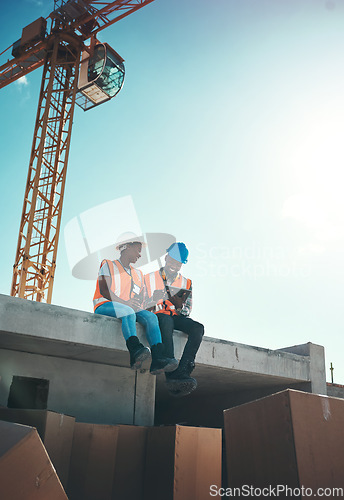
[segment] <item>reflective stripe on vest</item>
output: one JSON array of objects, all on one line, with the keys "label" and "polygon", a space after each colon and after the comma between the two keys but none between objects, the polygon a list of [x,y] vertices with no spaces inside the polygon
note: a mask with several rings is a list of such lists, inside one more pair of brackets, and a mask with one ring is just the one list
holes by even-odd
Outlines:
[{"label": "reflective stripe on vest", "polygon": [[[165,288],[164,283],[158,270],[149,274],[145,276],[145,282],[147,290],[148,297],[151,298],[153,295],[155,290],[162,290]],[[156,278],[158,275],[158,281]]]},{"label": "reflective stripe on vest", "polygon": [[153,295],[155,288],[156,290],[156,286],[155,273],[152,273],[149,275],[150,279],[150,291],[154,291],[150,294],[151,297]]},{"label": "reflective stripe on vest", "polygon": [[[136,284],[139,288],[141,293],[144,286],[144,280],[142,272],[131,267],[131,276],[127,273],[119,261],[113,261],[107,260],[101,262],[101,268],[105,261],[108,265],[111,277],[111,283],[110,290],[118,297],[125,301],[129,300],[133,296],[132,291],[132,283]],[[99,305],[111,301],[101,295],[99,287],[99,280],[97,279],[96,289],[93,300],[94,311]]]},{"label": "reflective stripe on vest", "polygon": [[[112,283],[114,283],[114,292],[119,298],[121,294],[121,282],[120,273],[118,268],[116,264],[116,271],[111,261],[113,272],[111,276],[112,278]],[[111,269],[110,272],[111,274]]]},{"label": "reflective stripe on vest", "polygon": [[94,309],[100,305],[106,302],[109,302],[109,300],[103,297],[100,297],[96,299],[93,299],[93,303]]},{"label": "reflective stripe on vest", "polygon": [[[150,299],[153,295],[155,290],[163,290],[165,287],[165,285],[159,270],[148,274],[145,277],[145,282],[148,296]],[[168,300],[164,301],[160,301],[156,304],[154,313],[163,313],[172,315],[176,315],[175,306]],[[176,278],[169,286],[178,288],[182,288],[189,289],[191,285],[191,280],[183,277],[182,275],[178,274]]]},{"label": "reflective stripe on vest", "polygon": [[[166,287],[159,271],[155,271],[145,276],[145,281],[147,289],[148,296],[150,299],[153,295],[155,290],[162,290]],[[168,285],[172,287],[190,289],[191,280],[188,279],[179,274],[178,274],[176,278],[173,282]]]}]

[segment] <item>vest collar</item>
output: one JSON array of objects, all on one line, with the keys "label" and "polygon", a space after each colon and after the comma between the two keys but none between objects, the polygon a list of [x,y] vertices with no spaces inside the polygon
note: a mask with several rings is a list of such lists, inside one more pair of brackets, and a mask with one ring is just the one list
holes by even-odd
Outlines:
[{"label": "vest collar", "polygon": [[165,268],[163,267],[162,267],[159,272],[160,272],[161,276],[164,282],[165,281],[170,283],[170,284],[174,282],[180,277],[180,273],[176,272],[178,273],[173,277],[174,276],[170,276],[165,272]]}]

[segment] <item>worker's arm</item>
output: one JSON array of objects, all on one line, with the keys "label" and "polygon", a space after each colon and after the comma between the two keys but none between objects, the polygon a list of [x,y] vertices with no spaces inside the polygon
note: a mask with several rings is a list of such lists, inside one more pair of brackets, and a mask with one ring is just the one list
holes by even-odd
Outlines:
[{"label": "worker's arm", "polygon": [[148,311],[154,310],[154,309],[156,305],[159,301],[166,300],[168,297],[165,289],[161,290],[155,290],[152,297],[148,298],[147,296],[145,303],[145,309],[150,310]]},{"label": "worker's arm", "polygon": [[100,275],[98,279],[99,281],[99,289],[102,296],[111,301],[121,303],[133,308],[136,310],[141,308],[141,303],[140,299],[136,296],[126,301],[117,296],[116,294],[111,291],[111,277],[109,276]]},{"label": "worker's arm", "polygon": [[180,310],[183,306],[185,301],[186,301],[186,291],[181,297],[177,294],[169,298],[170,302],[175,306],[176,310]]},{"label": "worker's arm", "polygon": [[127,302],[120,298],[115,294],[111,291],[111,277],[109,276],[100,275],[98,278],[99,288],[101,295],[105,298],[111,301],[118,302],[125,304]]}]

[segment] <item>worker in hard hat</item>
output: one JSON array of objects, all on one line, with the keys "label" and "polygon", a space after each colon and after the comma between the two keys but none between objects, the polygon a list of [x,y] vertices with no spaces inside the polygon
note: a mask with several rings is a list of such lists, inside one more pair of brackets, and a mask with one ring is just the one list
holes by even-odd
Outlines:
[{"label": "worker in hard hat", "polygon": [[192,281],[183,277],[179,272],[183,264],[187,262],[189,252],[184,243],[178,242],[171,245],[167,250],[164,267],[156,271],[145,275],[145,280],[147,291],[147,297],[146,306],[149,310],[153,310],[158,317],[161,334],[166,354],[170,359],[174,357],[173,332],[174,328],[188,334],[188,339],[177,369],[165,374],[167,387],[170,393],[175,396],[183,396],[191,393],[197,386],[196,380],[190,375],[195,366],[195,357],[201,343],[204,332],[204,326],[200,323],[193,320],[189,317],[192,309]]},{"label": "worker in hard hat", "polygon": [[[152,359],[150,372],[155,375],[164,372],[175,370],[179,362],[173,358],[165,357],[157,316],[142,307],[145,296],[145,290],[144,277],[141,271],[131,266],[140,258],[142,248],[145,244],[142,237],[138,237],[133,233],[123,233],[116,243],[116,249],[121,253],[118,260],[103,260],[100,267],[93,302],[95,313],[118,318],[122,320],[122,330],[130,356],[130,365],[132,369],[140,369],[143,361],[151,355]],[[139,341],[136,331],[136,321],[144,326],[151,351]]]}]

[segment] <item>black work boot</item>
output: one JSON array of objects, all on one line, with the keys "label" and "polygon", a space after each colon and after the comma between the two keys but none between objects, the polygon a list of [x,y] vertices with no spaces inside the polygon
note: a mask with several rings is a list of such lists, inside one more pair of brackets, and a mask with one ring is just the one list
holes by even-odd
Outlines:
[{"label": "black work boot", "polygon": [[150,350],[142,344],[140,342],[137,336],[131,336],[127,339],[126,344],[130,354],[130,363],[131,369],[137,370],[141,368],[143,361],[147,359],[150,355]]},{"label": "black work boot", "polygon": [[176,397],[180,397],[188,395],[192,392],[197,388],[197,380],[189,376],[195,367],[194,360],[190,359],[181,359],[178,368],[174,371],[166,374],[166,383],[168,390],[171,395]]},{"label": "black work boot", "polygon": [[178,365],[178,361],[174,358],[170,358],[166,357],[164,351],[164,347],[162,343],[158,343],[158,344],[151,346],[152,361],[150,369],[150,374],[156,375],[160,374],[164,372],[169,372],[175,370]]}]

